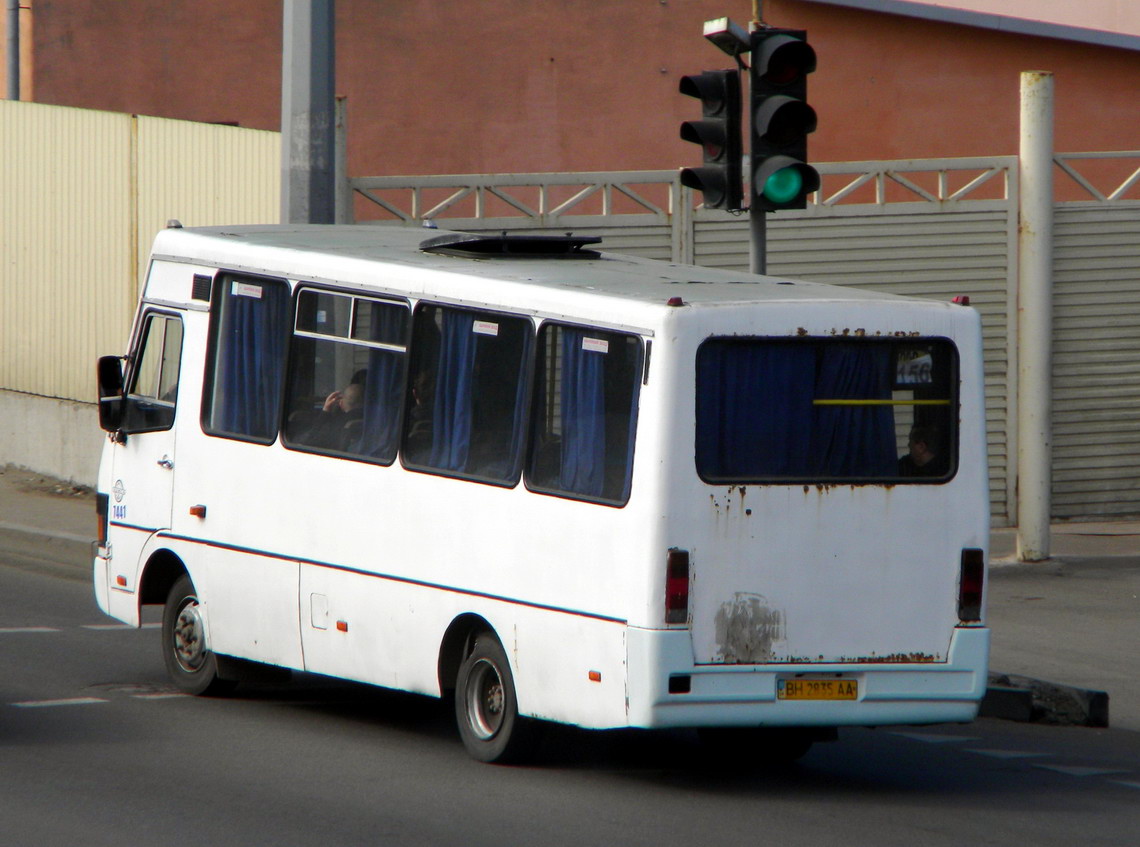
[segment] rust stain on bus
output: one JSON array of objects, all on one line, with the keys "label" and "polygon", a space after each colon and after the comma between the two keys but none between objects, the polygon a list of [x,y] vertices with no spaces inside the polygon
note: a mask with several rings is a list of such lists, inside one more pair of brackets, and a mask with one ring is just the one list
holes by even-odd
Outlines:
[{"label": "rust stain on bus", "polygon": [[770,607],[766,598],[756,594],[736,593],[732,600],[722,603],[715,616],[716,640],[723,663],[740,664],[771,662],[774,657],[774,644],[785,640],[785,621],[782,611]]}]

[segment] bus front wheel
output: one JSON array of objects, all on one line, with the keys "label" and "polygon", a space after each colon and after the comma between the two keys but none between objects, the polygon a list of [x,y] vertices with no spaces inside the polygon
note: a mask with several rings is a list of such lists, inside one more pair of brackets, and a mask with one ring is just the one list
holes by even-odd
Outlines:
[{"label": "bus front wheel", "polygon": [[189,577],[184,574],[172,585],[165,604],[162,625],[162,646],[164,663],[175,686],[184,693],[195,695],[221,694],[233,687],[233,682],[219,678],[217,670],[217,658],[207,646],[204,625],[195,589]]},{"label": "bus front wheel", "polygon": [[477,760],[489,763],[504,763],[520,761],[529,746],[527,720],[519,716],[513,678],[505,652],[497,639],[485,632],[477,637],[471,651],[460,667],[455,692],[456,718],[460,735],[467,750]]}]

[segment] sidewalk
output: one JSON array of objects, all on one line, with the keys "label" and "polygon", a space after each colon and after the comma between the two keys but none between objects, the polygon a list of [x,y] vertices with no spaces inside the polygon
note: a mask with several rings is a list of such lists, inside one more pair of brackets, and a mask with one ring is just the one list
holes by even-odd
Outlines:
[{"label": "sidewalk", "polygon": [[89,579],[91,570],[91,543],[96,537],[96,519],[93,493],[75,488],[54,479],[0,465],[0,553],[16,554],[23,563],[40,566],[57,574],[77,579]]},{"label": "sidewalk", "polygon": [[1053,526],[1051,534],[1051,561],[1037,564],[1019,564],[1013,560],[1016,544],[1015,529],[1000,529],[992,532],[987,621],[992,629],[991,668],[996,671],[1108,692],[1110,726],[1140,732],[1140,522],[1126,522],[1072,523]]},{"label": "sidewalk", "polygon": [[[994,671],[1109,693],[1110,726],[1140,732],[1140,522],[1106,522],[1056,525],[1052,530],[1052,560],[1038,564],[1014,563],[1016,530],[999,528],[992,533],[990,579],[988,593],[988,623],[992,630],[991,667]],[[0,468],[0,553],[17,556],[27,566],[44,568],[73,579],[89,579],[96,524],[93,493],[74,490],[64,483],[10,468]]]}]

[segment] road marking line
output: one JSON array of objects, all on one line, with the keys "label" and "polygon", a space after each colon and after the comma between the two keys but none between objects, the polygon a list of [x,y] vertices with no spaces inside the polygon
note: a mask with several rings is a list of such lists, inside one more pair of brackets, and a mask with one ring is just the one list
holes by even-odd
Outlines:
[{"label": "road marking line", "polygon": [[71,698],[66,699],[35,701],[27,701],[12,703],[12,706],[23,708],[38,708],[62,706],[75,705],[86,705],[109,702],[107,700],[99,698]]},{"label": "road marking line", "polygon": [[978,737],[958,736],[938,734],[901,732],[893,732],[894,735],[932,744],[974,742],[982,739]]},{"label": "road marking line", "polygon": [[1043,764],[1035,764],[1034,767],[1049,770],[1068,775],[1080,777],[1106,775],[1113,774],[1128,773],[1127,769],[1106,769],[1090,767],[1072,766],[1066,766]]},{"label": "road marking line", "polygon": [[172,699],[177,698],[184,698],[190,696],[186,694],[170,692],[171,693],[157,693],[135,694],[130,696],[135,699],[150,700]]},{"label": "road marking line", "polygon": [[1052,755],[1048,753],[1026,751],[994,749],[969,748],[965,751],[977,754],[1000,759],[1012,759],[1042,757]]},{"label": "road marking line", "polygon": [[1140,782],[1122,781],[1116,780],[1111,781],[1118,785],[1124,786],[1137,789],[1140,789]]},{"label": "road marking line", "polygon": [[34,627],[6,627],[0,628],[0,634],[42,633],[59,632],[59,628],[47,627]]}]

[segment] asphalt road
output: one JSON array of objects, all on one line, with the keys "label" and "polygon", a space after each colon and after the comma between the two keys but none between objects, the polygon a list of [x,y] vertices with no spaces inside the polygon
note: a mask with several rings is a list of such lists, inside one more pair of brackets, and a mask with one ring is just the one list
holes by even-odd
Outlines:
[{"label": "asphalt road", "polygon": [[434,700],[301,675],[291,686],[247,686],[225,700],[177,696],[166,682],[154,629],[129,630],[100,615],[87,583],[37,569],[34,560],[5,555],[0,563],[0,841],[6,847],[54,845],[364,845],[723,845],[773,843],[784,845],[1134,845],[1140,842],[1140,732],[1065,728],[984,720],[968,726],[845,730],[836,744],[818,745],[797,765],[771,772],[751,766],[744,751],[734,763],[713,759],[686,733],[552,731],[535,766],[510,768],[481,765],[467,758],[446,707]]}]

